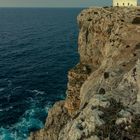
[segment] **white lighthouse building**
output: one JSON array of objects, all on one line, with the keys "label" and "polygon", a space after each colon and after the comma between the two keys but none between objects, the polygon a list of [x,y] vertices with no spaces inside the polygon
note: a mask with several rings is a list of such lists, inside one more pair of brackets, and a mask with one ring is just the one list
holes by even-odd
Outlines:
[{"label": "white lighthouse building", "polygon": [[126,7],[133,6],[137,6],[138,4],[138,0],[113,0],[113,6],[128,6]]}]

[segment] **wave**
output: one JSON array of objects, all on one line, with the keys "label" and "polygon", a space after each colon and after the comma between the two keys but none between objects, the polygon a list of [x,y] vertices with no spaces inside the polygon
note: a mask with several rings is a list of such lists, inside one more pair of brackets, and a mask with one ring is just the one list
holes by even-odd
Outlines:
[{"label": "wave", "polygon": [[9,106],[11,107],[8,107],[0,109],[0,112],[3,112],[8,111],[14,108],[12,107],[14,106]]},{"label": "wave", "polygon": [[14,139],[13,134],[11,134],[9,130],[2,127],[0,129],[0,140],[17,140],[19,139]]},{"label": "wave", "polygon": [[6,89],[4,88],[0,88],[0,92],[4,91]]},{"label": "wave", "polygon": [[[52,103],[50,102],[47,103],[44,107],[40,106],[39,107],[39,102],[41,99],[38,100],[38,97],[43,96],[41,95],[47,94],[43,91],[39,91],[41,90],[33,89],[35,90],[26,90],[29,94],[29,91],[32,95],[33,93],[33,97],[28,97],[26,101],[25,100],[25,104],[28,104],[29,106],[27,110],[25,110],[24,114],[18,119],[17,119],[18,121],[12,125],[4,126],[0,128],[0,140],[27,140],[27,138],[29,134],[31,131],[35,131],[44,127],[44,122],[47,116],[49,108],[50,108]],[[5,97],[10,100],[11,95],[12,96],[16,96],[16,94],[19,94],[18,90],[24,88],[21,86],[17,86],[13,87],[13,84],[11,80],[7,79],[7,88],[9,88],[11,89],[9,90],[13,92],[12,93],[10,92],[10,94],[8,93],[1,98],[3,98]],[[16,108],[14,107],[14,103],[12,103],[11,106],[4,107],[0,108],[0,113],[5,114],[3,113],[8,112],[14,109],[16,112]],[[1,93],[2,92],[7,89],[3,88],[0,88]]]},{"label": "wave", "polygon": [[47,94],[43,91],[42,91],[34,89],[35,90],[26,90],[32,93],[35,93],[37,95],[42,95]]},{"label": "wave", "polygon": [[45,119],[47,115],[48,111],[50,107],[50,103],[48,103],[48,105],[43,108],[36,108],[38,107],[31,108],[25,112],[23,116],[21,117],[17,123],[12,126],[11,126],[7,128],[1,127],[0,130],[0,140],[27,140],[27,138],[29,134],[31,131],[35,131],[44,127],[44,121],[43,123],[42,119]]}]

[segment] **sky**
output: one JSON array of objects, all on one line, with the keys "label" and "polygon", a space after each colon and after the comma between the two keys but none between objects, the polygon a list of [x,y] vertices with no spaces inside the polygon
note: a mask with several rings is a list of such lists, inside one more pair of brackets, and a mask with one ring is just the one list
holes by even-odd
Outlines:
[{"label": "sky", "polygon": [[0,0],[0,7],[82,7],[97,6],[105,6],[109,5],[108,6],[112,5],[112,0]]},{"label": "sky", "polygon": [[112,0],[0,0],[0,7],[84,7],[95,6],[110,5],[112,4]]}]

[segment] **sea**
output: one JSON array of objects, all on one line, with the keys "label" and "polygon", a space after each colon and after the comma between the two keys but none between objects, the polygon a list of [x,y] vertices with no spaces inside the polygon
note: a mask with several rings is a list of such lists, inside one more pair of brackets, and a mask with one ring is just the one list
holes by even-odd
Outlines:
[{"label": "sea", "polygon": [[77,16],[83,8],[0,8],[0,140],[26,140],[29,135],[31,131],[35,131],[44,127],[45,120],[47,116],[49,110],[56,101],[63,100],[67,94],[65,93],[67,86],[67,75],[68,71],[78,63],[79,59],[77,43],[78,33]]}]

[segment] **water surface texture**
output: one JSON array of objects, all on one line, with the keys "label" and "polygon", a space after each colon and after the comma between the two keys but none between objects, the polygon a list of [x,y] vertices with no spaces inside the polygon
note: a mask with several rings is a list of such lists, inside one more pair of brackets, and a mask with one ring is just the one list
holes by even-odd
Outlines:
[{"label": "water surface texture", "polygon": [[31,8],[1,8],[0,11],[0,140],[22,140],[26,139],[30,131],[33,131],[43,127],[48,110],[52,105],[55,102],[64,98],[65,97],[65,93],[67,81],[67,74],[68,70],[74,66],[78,62],[77,45],[77,33],[78,35],[77,27],[76,18],[81,9],[49,9],[41,8],[43,9]]}]

